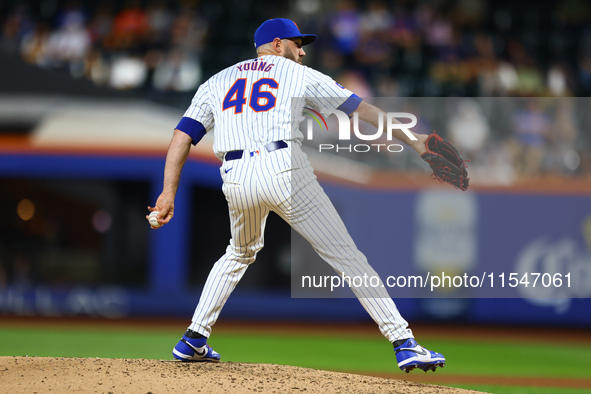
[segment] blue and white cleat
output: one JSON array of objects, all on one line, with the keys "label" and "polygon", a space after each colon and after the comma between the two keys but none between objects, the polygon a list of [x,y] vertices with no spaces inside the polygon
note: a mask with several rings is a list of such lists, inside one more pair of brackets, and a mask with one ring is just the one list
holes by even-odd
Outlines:
[{"label": "blue and white cleat", "polygon": [[395,350],[398,366],[402,371],[409,372],[415,368],[419,368],[426,372],[429,370],[435,371],[437,367],[445,367],[445,358],[442,354],[428,350],[418,344],[415,339],[409,337],[405,342],[394,349]]},{"label": "blue and white cleat", "polygon": [[219,362],[221,358],[220,354],[216,352],[206,343],[207,338],[203,337],[197,338],[190,338],[191,334],[188,330],[174,348],[172,353],[175,358],[182,361],[205,362]]}]

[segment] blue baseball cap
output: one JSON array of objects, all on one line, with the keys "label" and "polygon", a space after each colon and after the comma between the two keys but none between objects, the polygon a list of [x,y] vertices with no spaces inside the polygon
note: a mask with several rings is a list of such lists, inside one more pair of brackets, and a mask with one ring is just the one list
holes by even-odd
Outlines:
[{"label": "blue baseball cap", "polygon": [[276,38],[284,39],[291,38],[302,38],[302,45],[306,45],[312,43],[318,36],[311,34],[302,34],[294,21],[283,18],[274,18],[266,21],[261,24],[254,34],[255,48],[265,44],[271,42]]}]

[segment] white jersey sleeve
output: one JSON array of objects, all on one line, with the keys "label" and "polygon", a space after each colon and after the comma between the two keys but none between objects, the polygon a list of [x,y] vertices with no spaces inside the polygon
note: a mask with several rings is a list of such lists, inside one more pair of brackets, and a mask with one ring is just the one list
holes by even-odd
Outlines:
[{"label": "white jersey sleeve", "polygon": [[305,81],[306,86],[305,95],[307,105],[326,114],[327,110],[338,109],[349,115],[358,107],[362,99],[349,90],[339,84],[330,77],[320,72],[310,68],[306,68]]},{"label": "white jersey sleeve", "polygon": [[215,123],[212,108],[210,101],[209,86],[209,80],[200,85],[192,100],[191,104],[183,116],[176,128],[191,136],[193,140],[193,145],[196,145],[203,136],[214,128]]}]

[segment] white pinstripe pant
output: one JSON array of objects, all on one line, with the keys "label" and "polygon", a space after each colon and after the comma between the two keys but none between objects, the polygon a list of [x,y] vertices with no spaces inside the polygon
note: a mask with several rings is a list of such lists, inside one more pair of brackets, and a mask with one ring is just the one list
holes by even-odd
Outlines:
[{"label": "white pinstripe pant", "polygon": [[[307,158],[297,143],[289,143],[289,148],[268,152],[263,148],[252,157],[247,150],[241,159],[224,162],[220,170],[223,181],[223,189],[229,208],[232,238],[226,252],[214,265],[207,279],[200,299],[192,319],[190,329],[208,337],[227,299],[264,244],[264,231],[267,217],[270,211],[274,211],[288,223],[312,245],[316,252],[340,274],[351,276],[377,276],[364,255],[358,250],[333,205],[317,181]],[[383,287],[351,287],[361,304],[378,325],[383,335],[391,341],[413,337],[412,332]]]}]

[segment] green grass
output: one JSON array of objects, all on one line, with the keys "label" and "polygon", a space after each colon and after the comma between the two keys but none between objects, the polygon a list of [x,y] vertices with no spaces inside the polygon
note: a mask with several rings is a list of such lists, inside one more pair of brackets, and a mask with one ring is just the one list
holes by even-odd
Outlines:
[{"label": "green grass", "polygon": [[[394,354],[388,342],[381,338],[351,337],[303,334],[247,334],[221,331],[212,336],[210,343],[222,356],[224,361],[283,364],[320,369],[366,373],[397,373]],[[576,346],[562,343],[552,344],[538,342],[474,341],[444,340],[423,337],[420,342],[425,346],[445,354],[447,359],[446,373],[459,375],[505,376],[575,378],[589,378],[589,372],[586,367],[591,351],[591,345]],[[84,328],[0,328],[0,356],[25,356],[128,358],[171,359],[171,351],[182,333],[177,330],[153,329],[105,329],[101,330]],[[556,393],[567,394],[589,393],[589,390],[528,388],[493,386],[455,386],[502,394]],[[486,354],[486,359],[476,356]]]},{"label": "green grass", "polygon": [[591,390],[585,389],[563,388],[556,388],[552,387],[548,388],[540,387],[511,387],[487,385],[467,385],[457,384],[452,387],[462,388],[496,394],[587,394],[591,393]]},{"label": "green grass", "polygon": [[[586,366],[591,354],[591,346],[568,344],[560,342],[550,343],[515,341],[506,342],[500,338],[498,342],[472,341],[455,341],[433,342],[433,348],[446,355],[447,365],[452,366],[463,374],[509,376],[535,376],[569,378],[589,378],[589,372]],[[486,361],[483,361],[481,355],[486,355]]]},{"label": "green grass", "polygon": [[128,330],[103,330],[79,329],[44,329],[40,328],[12,329],[0,328],[0,356],[21,356],[58,357],[88,357],[111,358],[133,358],[166,359],[171,354],[172,348],[180,337],[179,332]]},{"label": "green grass", "polygon": [[[234,335],[212,337],[212,343],[219,352],[229,354],[228,360],[233,361],[267,362],[319,368],[326,368],[328,364],[333,369],[366,372],[392,372],[395,367],[395,359],[391,348],[385,340],[379,339],[355,338],[311,337],[268,335],[253,336]],[[501,341],[497,343],[470,341],[421,339],[421,344],[429,348],[445,354],[450,371],[467,375],[528,376],[589,378],[589,372],[586,367],[591,351],[591,347],[561,344],[527,344],[516,342],[505,343]],[[486,354],[486,360],[482,360],[481,354]],[[549,355],[552,355],[552,362],[548,362]],[[364,353],[372,357],[363,357]],[[315,357],[310,357],[311,352]]]}]

